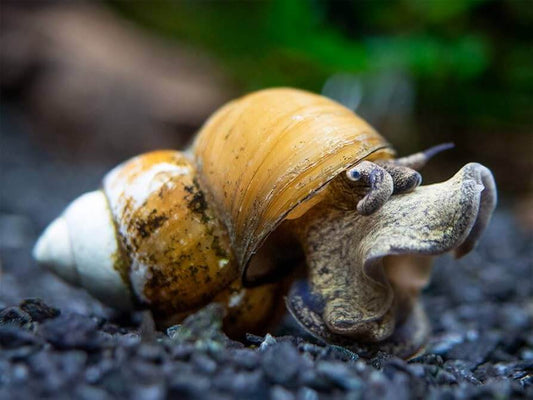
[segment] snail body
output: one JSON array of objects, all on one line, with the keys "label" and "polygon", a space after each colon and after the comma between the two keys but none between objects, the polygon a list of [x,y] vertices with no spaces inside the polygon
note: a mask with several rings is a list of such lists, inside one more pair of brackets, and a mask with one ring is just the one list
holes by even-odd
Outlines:
[{"label": "snail body", "polygon": [[[225,329],[236,334],[265,327],[282,301],[287,280],[281,279],[300,262],[306,266],[307,284],[290,291],[286,306],[307,331],[327,341],[359,340],[377,342],[393,336],[396,327],[409,318],[422,283],[410,287],[397,277],[397,271],[428,270],[427,261],[421,268],[417,254],[432,255],[473,246],[488,221],[495,203],[495,188],[489,171],[478,164],[469,164],[452,179],[422,194],[430,195],[448,193],[445,212],[432,202],[435,213],[416,209],[426,198],[418,194],[421,177],[412,167],[421,167],[434,150],[395,160],[389,143],[355,113],[331,100],[296,89],[266,89],[234,101],[221,108],[205,124],[188,151],[158,151],[140,155],[120,165],[106,175],[101,189],[78,198],[49,226],[36,245],[34,255],[39,262],[51,266],[63,279],[86,288],[105,303],[124,309],[148,307],[159,321],[174,322],[214,300],[225,303],[227,310]],[[396,230],[389,241],[387,229],[414,223],[415,232],[420,213],[435,219],[432,245],[413,237],[401,247]],[[457,213],[458,207],[464,207],[466,197],[471,212],[454,224],[461,227],[450,237],[450,231],[442,232],[439,222]],[[368,237],[380,237],[381,253],[372,254]],[[402,219],[400,211],[408,203],[413,210],[411,217]],[[465,181],[477,182],[477,187],[466,186]],[[482,200],[480,186],[488,187]],[[327,242],[340,244],[336,247],[323,244]]]}]

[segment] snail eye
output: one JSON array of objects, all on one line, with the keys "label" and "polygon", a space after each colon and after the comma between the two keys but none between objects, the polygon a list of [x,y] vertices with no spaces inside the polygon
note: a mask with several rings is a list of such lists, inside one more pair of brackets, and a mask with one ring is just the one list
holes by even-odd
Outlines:
[{"label": "snail eye", "polygon": [[361,177],[361,173],[358,171],[353,169],[349,171],[348,170],[348,175],[349,179],[356,181],[360,179]]}]

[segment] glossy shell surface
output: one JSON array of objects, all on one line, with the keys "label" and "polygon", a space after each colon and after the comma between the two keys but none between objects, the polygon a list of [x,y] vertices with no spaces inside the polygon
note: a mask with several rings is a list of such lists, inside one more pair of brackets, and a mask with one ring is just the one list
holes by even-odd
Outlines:
[{"label": "glossy shell surface", "polygon": [[[201,186],[210,196],[221,220],[228,229],[229,236],[239,265],[245,271],[252,256],[266,239],[287,216],[301,214],[300,207],[305,210],[307,202],[323,189],[327,183],[340,173],[363,159],[390,158],[393,152],[386,140],[369,125],[349,109],[325,97],[294,89],[279,88],[259,91],[236,100],[223,107],[209,119],[199,133],[192,148]],[[246,282],[248,273],[243,275]]]}]

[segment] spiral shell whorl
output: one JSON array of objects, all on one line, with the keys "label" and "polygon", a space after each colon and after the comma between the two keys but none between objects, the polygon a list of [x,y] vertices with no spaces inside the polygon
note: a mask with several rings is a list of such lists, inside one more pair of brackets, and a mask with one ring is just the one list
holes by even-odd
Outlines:
[{"label": "spiral shell whorl", "polygon": [[239,276],[227,235],[196,181],[196,169],[183,153],[175,151],[158,151],[138,156],[115,168],[104,178],[104,189],[110,205],[125,252],[130,258],[129,275],[134,292],[140,301],[148,304],[155,313],[164,316],[192,309],[206,303]]},{"label": "spiral shell whorl", "polygon": [[125,267],[116,234],[115,226],[104,194],[100,191],[93,191],[81,196],[68,206],[61,216],[49,225],[36,244],[33,252],[34,258],[42,264],[46,265],[68,282],[85,288],[94,296],[106,303],[120,309],[131,309],[133,304],[128,282],[124,277]]},{"label": "spiral shell whorl", "polygon": [[241,268],[245,269],[250,259],[268,236],[291,211],[311,198],[339,173],[372,154],[378,154],[383,158],[390,158],[393,153],[388,144],[373,128],[347,108],[327,98],[295,89],[280,88],[259,91],[232,102],[222,108],[207,121],[194,142],[193,150],[201,186],[210,195],[222,221],[227,226],[233,248]]}]

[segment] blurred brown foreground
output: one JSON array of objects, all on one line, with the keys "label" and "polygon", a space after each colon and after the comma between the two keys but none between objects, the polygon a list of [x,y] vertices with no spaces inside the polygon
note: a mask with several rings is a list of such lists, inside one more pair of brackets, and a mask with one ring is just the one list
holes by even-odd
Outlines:
[{"label": "blurred brown foreground", "polygon": [[0,33],[1,65],[0,85],[3,99],[17,104],[30,119],[33,129],[44,149],[67,160],[106,160],[116,163],[140,152],[162,147],[181,148],[209,114],[228,99],[232,94],[228,84],[209,58],[195,50],[154,38],[113,14],[97,3],[27,2],[3,2]]}]

